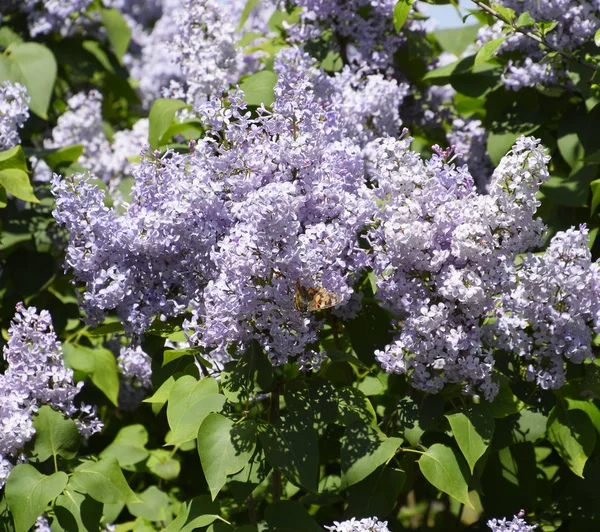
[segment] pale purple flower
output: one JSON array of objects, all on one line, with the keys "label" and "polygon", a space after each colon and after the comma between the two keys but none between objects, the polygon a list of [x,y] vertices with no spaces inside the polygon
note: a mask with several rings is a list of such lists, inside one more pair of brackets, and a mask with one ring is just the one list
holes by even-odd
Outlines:
[{"label": "pale purple flower", "polygon": [[341,522],[334,521],[334,526],[325,526],[325,529],[331,532],[389,532],[387,525],[387,521],[380,521],[375,517],[371,518],[364,518],[359,520],[355,518]]},{"label": "pale purple flower", "polygon": [[522,518],[525,514],[523,510],[521,510],[518,515],[514,516],[513,520],[509,521],[505,518],[499,519],[493,518],[487,522],[487,526],[494,532],[533,532],[537,527],[537,525],[527,525],[526,521]]},{"label": "pale purple flower", "polygon": [[0,87],[0,151],[9,149],[20,143],[20,139],[18,129],[22,128],[29,116],[28,106],[30,99],[28,95],[27,90],[24,86],[18,83],[13,83],[9,81],[4,81]]}]

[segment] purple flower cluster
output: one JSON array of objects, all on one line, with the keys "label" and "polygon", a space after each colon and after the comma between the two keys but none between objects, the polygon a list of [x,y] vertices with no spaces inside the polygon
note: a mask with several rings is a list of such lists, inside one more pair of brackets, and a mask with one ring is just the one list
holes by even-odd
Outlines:
[{"label": "purple flower cluster", "polygon": [[[71,97],[67,103],[67,110],[59,117],[50,137],[44,140],[44,148],[55,148],[80,144],[84,147],[82,155],[78,158],[78,163],[102,180],[107,182],[119,175],[132,172],[133,167],[127,158],[139,155],[147,142],[148,132],[148,119],[140,119],[131,130],[125,130],[116,132],[111,143],[107,138],[104,130],[102,112],[102,95],[97,91],[93,90],[86,93],[79,93]],[[45,179],[37,177],[40,181]]]},{"label": "purple flower cluster", "polygon": [[523,358],[528,364],[528,377],[544,388],[559,388],[564,383],[565,361],[580,363],[592,357],[591,334],[598,326],[599,293],[597,282],[599,264],[591,262],[585,228],[557,234],[544,256],[520,255],[541,244],[543,225],[533,217],[538,204],[535,195],[539,187],[549,176],[546,166],[549,158],[536,140],[521,137],[495,170],[488,195],[479,195],[473,189],[470,174],[446,161],[449,153],[440,151],[426,163],[408,149],[408,142],[389,139],[379,144],[372,154],[371,170],[378,183],[376,192],[381,202],[380,221],[369,233],[378,283],[377,297],[402,320],[395,342],[375,354],[386,371],[410,374],[414,386],[426,392],[437,393],[448,384],[462,384],[466,393],[482,392],[487,399],[492,399],[498,391],[493,376],[494,349],[507,350]]},{"label": "purple flower cluster", "polygon": [[537,527],[537,525],[527,525],[526,521],[522,518],[525,514],[523,510],[521,510],[518,515],[514,516],[513,520],[509,521],[505,518],[499,519],[494,518],[488,521],[487,526],[494,532],[533,532]]},{"label": "purple flower cluster", "polygon": [[140,346],[127,346],[120,349],[118,360],[118,366],[121,371],[122,381],[119,390],[119,395],[118,402],[121,409],[128,411],[132,411],[137,408],[146,395],[148,390],[152,387],[152,379],[151,358],[142,350]]},{"label": "purple flower cluster", "polygon": [[334,106],[317,94],[328,92],[322,84],[329,79],[313,67],[310,59],[294,48],[281,53],[275,65],[279,76],[272,112],[262,110],[257,118],[251,118],[239,93],[232,93],[226,101],[210,100],[198,109],[208,133],[188,156],[169,152],[160,158],[148,153],[137,169],[131,208],[120,218],[103,206],[103,194],[90,186],[87,180],[55,179],[57,202],[56,218],[72,233],[66,261],[75,271],[76,280],[87,285],[81,303],[91,321],[100,319],[108,309],[116,309],[131,333],[143,333],[155,315],[175,316],[191,307],[193,317],[185,324],[191,341],[207,350],[221,362],[256,339],[277,364],[297,355],[308,364],[318,356],[306,347],[316,340],[315,323],[294,308],[294,294],[297,279],[306,287],[320,286],[349,298],[352,274],[365,266],[366,254],[359,249],[357,235],[371,217],[374,204],[363,179],[361,147],[343,134],[346,123]]},{"label": "purple flower cluster", "polygon": [[[556,27],[545,34],[544,38],[553,48],[570,52],[580,47],[590,40],[600,27],[600,3],[596,1],[576,0],[548,0],[541,2],[537,0],[501,0],[500,4],[514,10],[517,16],[527,11],[535,21],[557,21]],[[553,85],[569,83],[562,62],[557,58],[554,62],[544,61],[546,53],[535,41],[520,33],[514,33],[507,38],[498,49],[498,53],[522,52],[522,59],[509,59],[502,78],[506,87],[515,91],[525,87],[531,87],[537,85]],[[492,26],[482,26],[478,36],[479,45],[504,35],[502,22],[498,22]]]},{"label": "purple flower cluster", "polygon": [[2,6],[6,13],[17,10],[27,15],[28,21],[29,31],[32,37],[50,33],[55,31],[59,31],[63,34],[74,25],[71,16],[76,13],[83,11],[92,3],[92,0],[71,0],[67,1],[47,0],[6,0],[6,6]]},{"label": "purple flower cluster", "polygon": [[102,429],[102,425],[91,408],[85,405],[75,406],[74,399],[84,383],[73,384],[73,371],[66,368],[62,359],[61,345],[54,332],[49,313],[45,310],[38,314],[35,308],[27,308],[18,303],[15,316],[8,332],[8,342],[4,349],[4,358],[7,368],[0,376],[0,486],[3,485],[15,461],[18,460],[24,446],[34,435],[33,416],[41,405],[49,405],[55,410],[71,417],[83,414],[76,422],[79,430],[86,437]]},{"label": "purple flower cluster", "polygon": [[[235,45],[240,35],[237,31],[238,20],[245,3],[239,0],[220,2],[214,0],[186,1],[163,0],[162,16],[150,30],[138,24],[132,26],[135,49],[123,60],[131,70],[132,76],[139,81],[139,91],[146,107],[150,106],[153,100],[161,96],[183,99],[193,106],[213,95],[220,94],[221,90],[238,81],[241,75],[258,67],[252,58],[243,54]],[[265,21],[261,20],[263,27],[252,28],[260,31],[267,31]],[[251,21],[256,25],[259,19],[251,16]]]},{"label": "purple flower cluster", "polygon": [[9,81],[4,81],[0,87],[0,151],[9,149],[20,143],[20,139],[18,129],[21,128],[29,116],[28,106],[30,99],[24,86],[18,83],[13,84]]},{"label": "purple flower cluster", "polygon": [[325,526],[325,528],[331,532],[389,532],[386,521],[380,521],[376,518],[365,518],[358,520],[355,518],[350,518],[352,519],[341,522],[334,521],[334,526]]},{"label": "purple flower cluster", "polygon": [[368,65],[372,68],[384,70],[393,64],[393,55],[406,41],[404,36],[395,31],[393,24],[393,11],[397,0],[294,0],[294,4],[303,8],[300,17],[300,23],[290,28],[291,38],[297,42],[304,42],[319,38],[324,32],[332,32],[343,56],[356,65]]},{"label": "purple flower cluster", "polygon": [[[397,107],[406,93],[406,87],[380,75],[346,69],[331,77],[316,69],[311,58],[294,48],[281,50],[274,63],[278,78],[272,110],[259,108],[255,117],[248,112],[239,91],[198,103],[197,111],[207,133],[185,154],[168,151],[163,155],[146,152],[135,172],[131,206],[120,216],[104,206],[104,196],[83,176],[53,180],[57,204],[55,218],[71,232],[66,262],[84,289],[78,295],[90,323],[98,323],[109,311],[116,311],[130,335],[140,337],[155,319],[187,315],[184,327],[190,344],[198,346],[219,365],[235,356],[256,341],[277,365],[293,357],[304,368],[317,367],[324,354],[313,351],[319,321],[295,309],[296,282],[307,289],[321,287],[336,294],[347,304],[353,296],[352,284],[370,267],[377,277],[377,299],[397,317],[395,342],[375,354],[385,371],[408,374],[415,387],[434,394],[450,384],[462,385],[465,393],[482,393],[488,399],[495,397],[494,350],[505,349],[526,361],[528,378],[545,388],[561,387],[566,361],[580,363],[590,357],[591,330],[598,325],[597,263],[593,265],[585,244],[585,229],[557,235],[545,257],[522,255],[541,245],[544,226],[536,216],[538,187],[548,179],[548,157],[536,139],[522,137],[494,171],[487,196],[477,193],[467,165],[456,166],[452,149],[435,148],[436,154],[426,162],[408,148],[412,139],[397,133],[402,121],[397,114],[384,112],[389,104]],[[560,291],[538,288],[544,278],[556,278]],[[352,298],[354,303],[341,313],[346,316],[360,308],[360,298]],[[456,126],[483,135],[475,122]]]}]

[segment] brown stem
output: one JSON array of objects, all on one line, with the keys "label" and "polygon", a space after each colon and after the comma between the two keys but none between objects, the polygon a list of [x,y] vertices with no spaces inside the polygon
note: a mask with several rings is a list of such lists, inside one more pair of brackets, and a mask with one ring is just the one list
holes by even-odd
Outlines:
[{"label": "brown stem", "polygon": [[252,494],[250,494],[247,498],[247,502],[249,521],[250,519],[251,524],[257,527],[258,523],[256,515],[255,502],[252,496]]},{"label": "brown stem", "polygon": [[[271,406],[269,416],[269,420],[271,424],[276,425],[280,418],[280,409],[279,400],[282,384],[278,383],[271,395]],[[277,502],[281,499],[282,489],[282,481],[281,472],[275,469],[274,468],[272,475],[273,502]]]}]

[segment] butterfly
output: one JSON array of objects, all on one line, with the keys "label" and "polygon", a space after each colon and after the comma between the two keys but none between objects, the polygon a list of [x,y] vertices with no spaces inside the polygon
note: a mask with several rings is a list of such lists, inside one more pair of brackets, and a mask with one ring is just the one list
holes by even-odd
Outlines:
[{"label": "butterfly", "polygon": [[311,312],[335,306],[339,304],[343,301],[343,296],[337,293],[331,292],[322,287],[312,288],[306,288],[302,287],[298,279],[296,282],[296,290],[294,300],[294,306],[296,310],[303,312]]}]

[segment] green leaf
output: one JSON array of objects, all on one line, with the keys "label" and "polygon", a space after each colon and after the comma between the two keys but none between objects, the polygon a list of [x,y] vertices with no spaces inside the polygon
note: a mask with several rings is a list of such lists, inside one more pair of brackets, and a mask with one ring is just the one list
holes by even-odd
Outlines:
[{"label": "green leaf", "polygon": [[50,150],[46,150],[41,154],[37,156],[40,157],[49,165],[51,169],[55,169],[63,165],[70,164],[77,161],[83,152],[84,146],[82,145],[73,145]]},{"label": "green leaf", "polygon": [[401,438],[387,438],[377,427],[359,422],[347,427],[341,442],[341,486],[343,490],[363,480],[383,464],[388,462],[396,453],[402,442]]},{"label": "green leaf", "polygon": [[381,467],[360,482],[348,488],[348,497],[349,509],[352,516],[361,517],[377,516],[382,519],[392,511],[405,484],[407,479],[406,473],[402,470],[388,467]]},{"label": "green leaf", "polygon": [[566,205],[576,207],[581,207],[587,204],[589,195],[591,182],[594,180],[598,173],[598,166],[583,166],[574,169],[568,177],[556,176],[551,176],[549,180],[541,186],[540,191],[549,199],[558,205]]},{"label": "green leaf", "polygon": [[6,48],[12,44],[16,42],[22,42],[22,38],[20,36],[7,26],[2,26],[0,29],[0,46]]},{"label": "green leaf", "polygon": [[26,158],[24,151],[21,145],[18,145],[14,147],[4,151],[0,151],[0,170],[11,168],[12,169],[16,168],[25,172],[27,171],[27,167]]},{"label": "green leaf", "polygon": [[267,70],[263,70],[249,76],[244,79],[240,84],[240,88],[244,93],[243,99],[248,105],[259,106],[263,103],[265,107],[269,106],[275,101],[274,88],[278,78],[275,72]]},{"label": "green leaf", "polygon": [[240,17],[238,25],[236,29],[236,33],[240,31],[243,27],[252,11],[261,0],[247,0],[247,1]]},{"label": "green leaf", "polygon": [[127,504],[127,509],[133,516],[143,518],[153,522],[166,522],[170,521],[172,516],[171,501],[170,497],[164,492],[160,490],[155,486],[150,486],[143,492],[137,495],[141,502]]},{"label": "green leaf", "polygon": [[393,17],[394,27],[396,32],[400,32],[406,21],[414,0],[399,0],[395,6],[393,13]]},{"label": "green leaf", "polygon": [[580,410],[572,410],[566,411],[559,405],[552,409],[548,418],[547,431],[548,439],[561,457],[572,471],[579,477],[583,477],[583,471],[586,463],[593,451],[596,441],[596,432],[592,422],[586,413]]},{"label": "green leaf", "polygon": [[5,492],[7,503],[14,520],[15,532],[27,532],[45,510],[48,503],[60,495],[67,484],[68,480],[67,474],[63,472],[57,472],[49,476],[45,476],[40,473],[32,466],[28,464],[19,464],[11,472],[6,483]]},{"label": "green leaf", "polygon": [[462,459],[453,448],[438,443],[431,446],[418,462],[421,471],[426,479],[436,488],[462,503],[472,508],[468,495],[468,474],[467,469]]},{"label": "green leaf", "polygon": [[367,424],[374,424],[377,417],[372,405],[368,398],[359,390],[355,388],[346,387],[341,389],[337,390],[339,410],[338,422],[343,425],[348,426],[356,422],[361,422]]},{"label": "green leaf", "polygon": [[200,427],[205,418],[212,412],[219,412],[226,400],[224,396],[218,393],[218,382],[212,378],[206,378],[199,381],[192,377],[186,375],[177,380],[169,396],[167,411],[167,417],[172,433],[165,443],[169,445],[178,445],[196,438]]},{"label": "green leaf", "polygon": [[181,468],[181,463],[172,456],[172,452],[164,449],[154,449],[150,451],[150,455],[146,463],[146,466],[152,473],[165,480],[175,480],[179,475]]},{"label": "green leaf", "polygon": [[206,495],[197,497],[183,504],[179,511],[177,518],[168,526],[162,532],[192,532],[200,528],[208,526],[219,518],[219,505],[211,501],[210,497]]},{"label": "green leaf", "polygon": [[83,372],[89,376],[93,384],[104,393],[107,398],[116,406],[118,406],[119,380],[116,359],[112,352],[103,348],[91,348],[84,346],[66,343],[62,345],[66,365],[74,370]]},{"label": "green leaf", "polygon": [[523,408],[524,404],[515,396],[510,388],[510,382],[508,378],[501,374],[497,374],[497,378],[499,382],[499,392],[490,404],[490,405],[494,418],[503,418],[519,412]]},{"label": "green leaf", "polygon": [[10,63],[8,67],[9,72],[2,72],[2,65],[0,65],[0,78],[8,79],[14,82],[19,82],[26,86],[30,99],[29,107],[33,113],[44,119],[48,118],[47,113],[57,73],[57,65],[53,54],[48,48],[40,44],[31,42],[27,43],[15,42],[7,50],[7,58]]},{"label": "green leaf", "polygon": [[14,196],[25,201],[36,203],[40,202],[35,196],[31,185],[27,173],[19,169],[6,169],[0,171],[0,184],[10,193]]},{"label": "green leaf", "polygon": [[592,195],[591,208],[590,216],[593,215],[597,208],[600,203],[600,179],[591,182],[590,185],[592,191]]},{"label": "green leaf", "polygon": [[33,425],[36,431],[33,448],[33,456],[38,462],[43,462],[52,456],[56,464],[57,455],[67,459],[71,459],[75,457],[80,443],[80,435],[76,426],[73,420],[55,411],[47,405],[43,405],[34,418]]},{"label": "green leaf", "polygon": [[254,421],[250,420],[235,424],[229,419],[219,414],[214,413],[208,415],[203,421],[198,433],[197,444],[203,471],[210,490],[213,501],[227,480],[227,476],[237,473],[248,464],[256,448],[256,429]]},{"label": "green leaf", "polygon": [[480,27],[479,23],[474,25],[464,26],[453,28],[439,30],[434,32],[434,35],[441,46],[444,50],[453,54],[458,57],[460,57],[469,45],[475,41]]},{"label": "green leaf", "polygon": [[309,419],[292,424],[282,424],[281,428],[271,425],[259,425],[258,430],[259,438],[265,453],[268,464],[282,472],[291,482],[313,493],[318,490],[318,468],[319,460],[318,435]]},{"label": "green leaf", "polygon": [[519,15],[516,25],[520,28],[534,26],[536,22],[527,10]]},{"label": "green leaf", "polygon": [[461,411],[451,414],[445,416],[449,422],[454,436],[461,451],[468,463],[472,473],[476,463],[483,455],[489,446],[494,433],[494,420],[492,410],[488,403],[476,405],[471,405]]},{"label": "green leaf", "polygon": [[131,29],[118,9],[111,9],[101,8],[99,10],[102,23],[107,31],[108,39],[114,50],[117,58],[121,61],[129,46],[131,39]]},{"label": "green leaf", "polygon": [[149,452],[145,447],[148,442],[148,433],[146,429],[143,425],[137,424],[124,427],[117,433],[115,439],[99,454],[100,458],[114,457],[118,461],[121,468],[134,465],[148,458]]},{"label": "green leaf", "polygon": [[499,47],[506,39],[506,37],[503,37],[491,40],[486,43],[480,48],[476,54],[474,62],[475,65],[487,62],[494,54]]},{"label": "green leaf", "polygon": [[493,3],[492,6],[496,11],[506,19],[509,23],[515,20],[516,16],[514,10],[510,8],[508,8],[498,3]]},{"label": "green leaf", "polygon": [[184,101],[159,98],[152,105],[149,115],[149,142],[151,150],[157,149],[163,136],[167,131],[173,122],[175,118],[177,111],[188,106]]},{"label": "green leaf", "polygon": [[139,502],[139,500],[129,486],[120,468],[117,460],[113,457],[109,457],[96,462],[87,462],[77,467],[73,475],[73,480],[77,485],[82,487],[91,497],[100,502],[107,504],[123,503],[127,504],[132,503]]},{"label": "green leaf", "polygon": [[272,383],[273,379],[273,367],[268,356],[260,345],[256,342],[252,342],[244,352],[241,358],[225,366],[225,371],[221,373],[221,383],[223,388],[223,392],[231,402],[239,402],[248,398],[256,392],[268,390]]},{"label": "green leaf", "polygon": [[164,405],[168,400],[171,392],[176,382],[175,377],[171,376],[165,380],[156,392],[150,397],[143,400],[145,402],[153,404]]},{"label": "green leaf", "polygon": [[166,349],[163,353],[163,357],[162,368],[171,362],[183,357],[188,356],[193,356],[199,353],[199,348],[185,348],[183,349]]},{"label": "green leaf", "polygon": [[63,530],[70,532],[86,532],[90,530],[98,530],[100,527],[100,521],[102,517],[103,505],[86,494],[78,493],[69,482],[62,495],[58,496],[54,504],[54,511],[57,519]]},{"label": "green leaf", "polygon": [[595,34],[594,37],[594,42],[596,46],[600,47],[600,29],[598,29]]},{"label": "green leaf", "polygon": [[265,512],[265,519],[269,525],[270,529],[280,532],[322,532],[322,528],[309,514],[303,506],[296,502],[287,500],[276,502],[267,506]]}]

